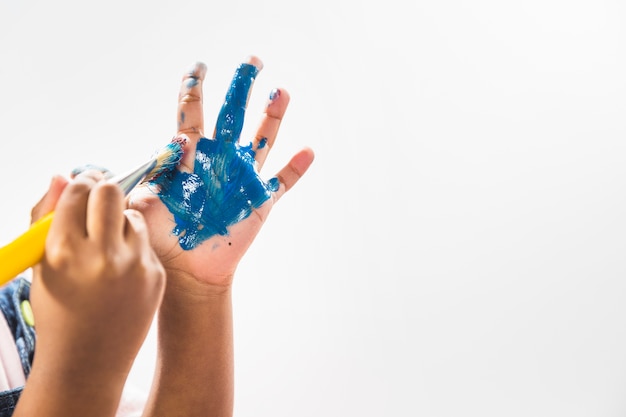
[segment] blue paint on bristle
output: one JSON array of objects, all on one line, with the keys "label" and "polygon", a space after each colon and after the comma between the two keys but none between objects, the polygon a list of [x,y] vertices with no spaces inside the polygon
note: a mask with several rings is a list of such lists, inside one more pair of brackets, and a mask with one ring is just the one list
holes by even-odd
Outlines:
[{"label": "blue paint on bristle", "polygon": [[183,146],[184,142],[179,138],[175,139],[166,146],[164,153],[166,157],[161,160],[162,171],[167,171],[171,170],[179,164],[183,154]]},{"label": "blue paint on bristle", "polygon": [[[270,198],[272,194],[279,186],[278,178],[273,178],[267,183],[260,178],[255,169],[255,152],[251,145],[241,146],[238,142],[242,129],[249,91],[258,72],[257,68],[250,64],[242,64],[236,71],[216,124],[216,137],[212,139],[203,137],[197,142],[193,174],[174,170],[156,178],[151,182],[157,186],[159,197],[173,215],[176,223],[172,233],[178,237],[181,248],[189,250],[194,248],[211,237],[218,235],[227,236],[229,227],[248,217],[252,212]],[[261,141],[259,148],[265,147],[265,141]]]},{"label": "blue paint on bristle", "polygon": [[178,137],[174,139],[159,152],[156,154],[157,162],[157,167],[155,168],[155,172],[150,175],[149,182],[154,182],[155,179],[162,176],[167,175],[173,171],[178,166],[183,155],[183,146],[185,143],[184,139]]}]

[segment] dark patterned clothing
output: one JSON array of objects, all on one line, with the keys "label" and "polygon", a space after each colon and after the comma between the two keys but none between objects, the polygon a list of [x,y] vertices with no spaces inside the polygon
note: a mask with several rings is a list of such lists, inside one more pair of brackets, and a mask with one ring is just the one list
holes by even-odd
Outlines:
[{"label": "dark patterned clothing", "polygon": [[[23,301],[29,299],[30,289],[30,282],[24,278],[18,278],[0,288],[0,309],[3,314],[14,337],[25,376],[28,377],[31,369],[35,346],[35,335],[34,328],[26,323],[21,313],[21,305]],[[0,417],[10,417],[13,413],[21,393],[24,387],[19,387],[8,391],[0,392]]]}]

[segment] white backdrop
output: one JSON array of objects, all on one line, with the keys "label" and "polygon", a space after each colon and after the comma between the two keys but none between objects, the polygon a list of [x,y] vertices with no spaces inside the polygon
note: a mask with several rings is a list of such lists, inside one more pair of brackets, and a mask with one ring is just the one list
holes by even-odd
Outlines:
[{"label": "white backdrop", "polygon": [[[626,123],[626,6],[617,0],[437,1],[321,1],[306,3],[277,0],[106,2],[0,0],[0,127],[3,136],[0,239],[5,243],[27,227],[30,209],[46,189],[51,176],[85,163],[99,164],[118,172],[128,169],[166,143],[174,133],[177,94],[182,74],[197,59],[209,67],[204,89],[207,127],[212,125],[235,67],[249,54],[257,54],[265,63],[252,92],[244,138],[252,135],[270,89],[282,85],[293,98],[263,174],[269,179],[301,146],[312,146],[317,160],[300,183],[281,200],[240,267],[234,286],[237,416],[307,417],[384,416],[623,416],[626,412]],[[149,386],[154,355],[154,332],[150,334],[129,380],[143,389]]]}]

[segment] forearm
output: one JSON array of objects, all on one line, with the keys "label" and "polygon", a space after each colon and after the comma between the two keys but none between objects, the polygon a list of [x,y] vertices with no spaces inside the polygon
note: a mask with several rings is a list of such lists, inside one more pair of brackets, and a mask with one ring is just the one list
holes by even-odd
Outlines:
[{"label": "forearm", "polygon": [[233,412],[233,333],[231,287],[218,287],[200,283],[192,279],[175,279],[168,277],[167,289],[158,316],[158,348],[155,378],[148,403],[144,413],[144,417],[183,415],[187,417],[200,416],[231,416]]},{"label": "forearm", "polygon": [[56,366],[53,359],[49,366],[39,367],[35,364],[14,413],[14,417],[46,417],[71,416],[110,417],[114,416],[119,403],[121,394],[126,376],[122,373],[116,374],[107,371],[98,374],[77,363],[72,366]]}]

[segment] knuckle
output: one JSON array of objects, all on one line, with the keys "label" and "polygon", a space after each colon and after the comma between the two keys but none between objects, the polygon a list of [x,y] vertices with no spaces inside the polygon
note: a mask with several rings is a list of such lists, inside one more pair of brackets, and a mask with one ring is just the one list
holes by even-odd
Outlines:
[{"label": "knuckle", "polygon": [[93,185],[93,183],[88,181],[82,180],[79,181],[77,180],[70,183],[67,188],[68,193],[73,194],[82,194],[86,193],[90,191]]},{"label": "knuckle", "polygon": [[117,184],[106,182],[103,181],[97,184],[94,188],[93,192],[96,193],[100,197],[104,198],[108,201],[109,200],[121,198],[123,194],[120,188]]},{"label": "knuckle", "polygon": [[187,92],[184,94],[180,94],[179,98],[179,102],[182,103],[192,103],[199,102],[203,99],[198,95]]},{"label": "knuckle", "polygon": [[135,209],[126,209],[124,212],[127,219],[132,225],[136,232],[142,233],[146,228],[145,221],[144,217],[142,213]]},{"label": "knuckle", "polygon": [[54,244],[48,245],[46,246],[45,255],[45,259],[48,265],[54,269],[60,271],[70,271],[76,263],[76,257],[74,248],[68,237],[59,237]]},{"label": "knuckle", "polygon": [[103,278],[107,280],[114,280],[124,275],[126,269],[123,262],[121,262],[120,256],[117,252],[110,250],[100,252],[89,260],[89,272],[95,276]]}]

